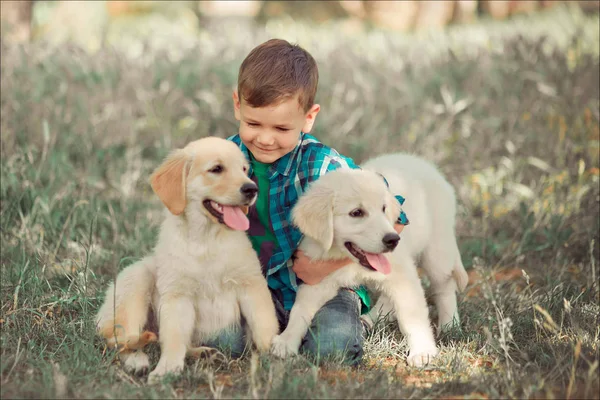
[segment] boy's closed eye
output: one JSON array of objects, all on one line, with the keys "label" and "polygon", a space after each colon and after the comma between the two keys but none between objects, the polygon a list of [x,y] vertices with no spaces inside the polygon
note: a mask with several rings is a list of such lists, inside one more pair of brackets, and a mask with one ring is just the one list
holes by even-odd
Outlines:
[{"label": "boy's closed eye", "polygon": [[[292,129],[284,126],[278,126],[274,128],[281,132],[287,132],[291,130]],[[259,123],[253,122],[246,122],[247,126],[254,128],[260,127],[261,126]]]}]

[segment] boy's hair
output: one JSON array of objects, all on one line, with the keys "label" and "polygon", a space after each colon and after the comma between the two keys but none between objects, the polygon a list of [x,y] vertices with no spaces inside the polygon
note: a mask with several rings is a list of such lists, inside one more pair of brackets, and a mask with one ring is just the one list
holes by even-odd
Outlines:
[{"label": "boy's hair", "polygon": [[276,104],[298,94],[299,104],[307,113],[314,104],[318,81],[318,69],[314,58],[305,50],[299,46],[280,39],[271,39],[253,49],[241,64],[238,77],[238,95],[252,107],[262,107]]}]

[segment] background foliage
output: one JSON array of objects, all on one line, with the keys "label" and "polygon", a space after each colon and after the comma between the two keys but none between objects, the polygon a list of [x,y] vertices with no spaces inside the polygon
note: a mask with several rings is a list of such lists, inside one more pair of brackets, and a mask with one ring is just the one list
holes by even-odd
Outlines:
[{"label": "background foliage", "polygon": [[[196,36],[180,37],[177,30],[151,33],[142,41],[123,34],[119,42],[90,53],[71,43],[55,46],[41,42],[16,47],[2,42],[1,73],[1,188],[0,192],[1,286],[1,397],[42,397],[326,397],[355,398],[472,396],[479,397],[598,397],[599,323],[599,105],[599,21],[572,8],[560,7],[538,15],[408,35],[376,30],[355,34],[334,22],[317,25],[277,19],[262,25],[211,25]],[[409,151],[436,162],[457,190],[459,200],[458,235],[463,259],[472,282],[461,298],[462,329],[440,337],[442,353],[437,363],[424,371],[408,368],[403,361],[406,346],[396,327],[378,325],[367,340],[365,361],[358,370],[302,358],[283,362],[266,357],[227,362],[212,359],[192,360],[183,376],[156,388],[145,386],[145,379],[123,373],[113,350],[107,349],[94,335],[93,316],[102,299],[104,286],[121,269],[143,256],[153,247],[162,208],[147,183],[148,176],[170,150],[205,135],[229,136],[238,130],[231,108],[231,94],[242,58],[258,43],[275,36],[299,42],[316,57],[321,72],[317,101],[323,106],[313,134],[358,162],[387,151]]]}]

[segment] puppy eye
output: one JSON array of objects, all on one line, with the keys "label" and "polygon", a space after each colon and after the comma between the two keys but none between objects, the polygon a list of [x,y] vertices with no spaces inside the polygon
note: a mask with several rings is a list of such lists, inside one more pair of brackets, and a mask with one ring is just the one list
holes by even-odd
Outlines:
[{"label": "puppy eye", "polygon": [[386,209],[386,205],[383,205],[382,209],[382,213],[383,211],[385,214]]},{"label": "puppy eye", "polygon": [[222,173],[224,169],[222,165],[217,165],[213,167],[207,171],[213,173],[218,174]]},{"label": "puppy eye", "polygon": [[246,166],[243,167],[243,172],[247,172],[248,171],[248,167]]},{"label": "puppy eye", "polygon": [[359,218],[364,216],[364,212],[362,209],[358,208],[353,210],[348,214],[352,217],[355,218]]}]

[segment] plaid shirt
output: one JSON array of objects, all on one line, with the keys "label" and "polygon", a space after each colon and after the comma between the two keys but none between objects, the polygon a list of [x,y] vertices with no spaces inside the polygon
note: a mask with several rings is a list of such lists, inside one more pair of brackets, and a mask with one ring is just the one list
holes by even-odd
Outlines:
[{"label": "plaid shirt", "polygon": [[[277,244],[267,265],[263,265],[270,289],[280,290],[284,307],[289,310],[293,304],[298,285],[296,275],[292,270],[293,263],[292,254],[297,248],[303,235],[292,223],[290,213],[299,198],[307,188],[309,184],[328,172],[340,168],[359,168],[351,159],[341,155],[335,150],[326,146],[309,134],[301,133],[298,145],[290,152],[272,164],[269,170],[269,211],[272,230],[277,240]],[[249,161],[250,159],[249,149],[241,142],[239,135],[235,135],[228,138],[239,146]],[[252,176],[252,169],[247,173]]]}]

